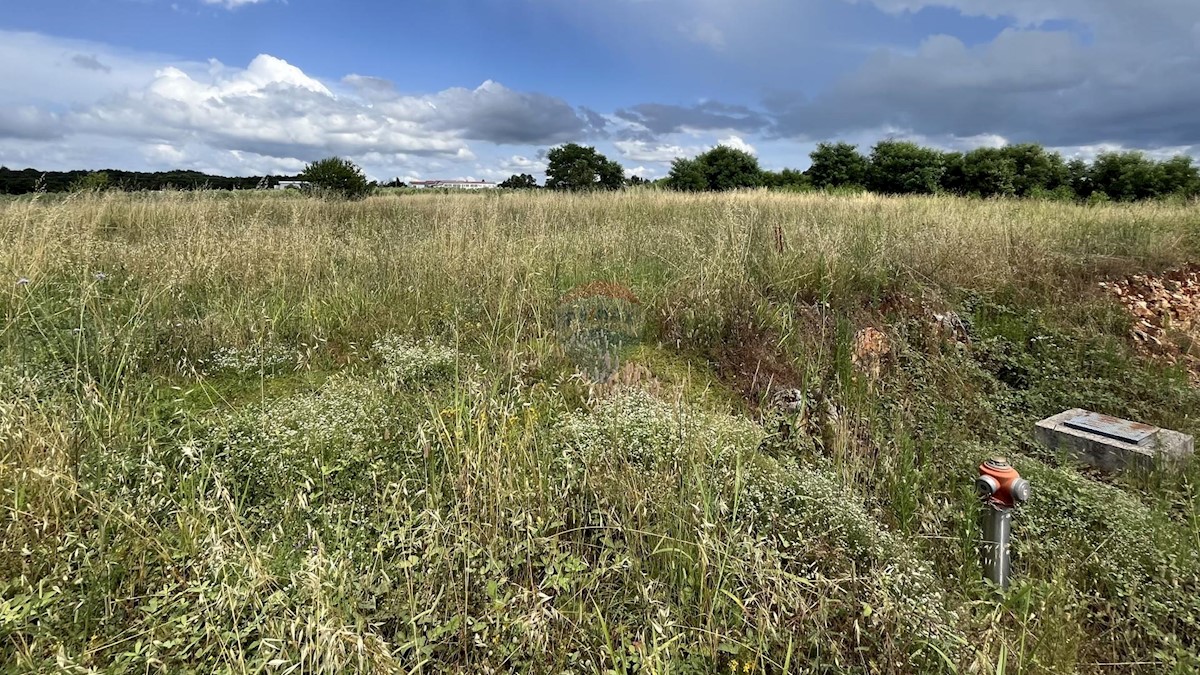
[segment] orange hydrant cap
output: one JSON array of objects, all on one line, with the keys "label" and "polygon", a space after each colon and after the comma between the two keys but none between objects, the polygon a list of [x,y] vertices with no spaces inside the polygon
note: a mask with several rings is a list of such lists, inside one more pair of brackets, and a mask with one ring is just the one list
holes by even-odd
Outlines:
[{"label": "orange hydrant cap", "polygon": [[1004,508],[1013,508],[1016,501],[1013,490],[1018,481],[1022,480],[1019,473],[1003,458],[995,458],[988,460],[979,466],[980,477],[991,477],[998,487],[988,499],[988,503]]}]

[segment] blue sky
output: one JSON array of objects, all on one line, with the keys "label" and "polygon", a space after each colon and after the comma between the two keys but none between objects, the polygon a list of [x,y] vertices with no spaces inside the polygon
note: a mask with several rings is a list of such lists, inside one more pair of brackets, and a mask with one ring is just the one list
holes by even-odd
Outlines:
[{"label": "blue sky", "polygon": [[311,160],[337,153],[355,159],[375,178],[503,178],[518,171],[540,174],[545,149],[568,140],[591,144],[644,177],[662,176],[672,159],[722,143],[753,150],[767,168],[806,167],[808,152],[821,140],[849,140],[865,148],[882,137],[903,137],[949,149],[1034,140],[1082,157],[1113,148],[1141,148],[1159,155],[1200,151],[1200,3],[1193,0],[713,0],[441,0],[434,2],[337,0],[8,0],[0,27],[0,165],[43,168],[195,169],[226,174],[295,171]]}]

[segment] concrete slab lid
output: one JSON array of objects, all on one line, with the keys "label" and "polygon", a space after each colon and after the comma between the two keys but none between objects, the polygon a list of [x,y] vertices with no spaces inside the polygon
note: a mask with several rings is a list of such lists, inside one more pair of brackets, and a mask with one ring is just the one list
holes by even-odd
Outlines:
[{"label": "concrete slab lid", "polygon": [[1082,431],[1093,433],[1127,443],[1140,446],[1150,443],[1155,435],[1160,431],[1158,427],[1122,419],[1107,415],[1086,411],[1062,422],[1065,426]]}]

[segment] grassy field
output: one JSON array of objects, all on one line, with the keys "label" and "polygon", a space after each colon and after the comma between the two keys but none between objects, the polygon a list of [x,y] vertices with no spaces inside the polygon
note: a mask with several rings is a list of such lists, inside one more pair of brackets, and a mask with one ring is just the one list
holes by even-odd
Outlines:
[{"label": "grassy field", "polygon": [[[1191,673],[1200,669],[1200,473],[1195,464],[1113,477],[1083,471],[1029,442],[1032,421],[1075,405],[1197,433],[1200,397],[1184,371],[1138,356],[1128,338],[1132,319],[1097,287],[1101,280],[1177,266],[1200,257],[1200,208],[1179,204],[1084,206],[1039,202],[747,193],[707,197],[633,191],[618,194],[385,195],[348,203],[264,193],[104,194],[13,199],[0,205],[0,664],[12,672],[178,672]],[[975,466],[990,455],[1007,455],[1033,484],[1033,498],[1015,517],[1014,586],[1003,596],[980,580]],[[768,404],[777,390],[799,390],[798,409],[784,414]],[[864,359],[855,341],[874,327],[887,345]]]}]

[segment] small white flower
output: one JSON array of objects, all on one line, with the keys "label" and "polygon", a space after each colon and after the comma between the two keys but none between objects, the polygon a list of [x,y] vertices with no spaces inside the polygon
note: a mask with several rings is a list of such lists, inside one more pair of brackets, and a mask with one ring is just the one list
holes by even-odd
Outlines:
[{"label": "small white flower", "polygon": [[20,277],[15,284],[18,286],[24,286],[30,284],[30,279],[24,277]]},{"label": "small white flower", "polygon": [[94,277],[95,281],[101,282],[107,279],[107,274],[100,272],[95,272]]}]

